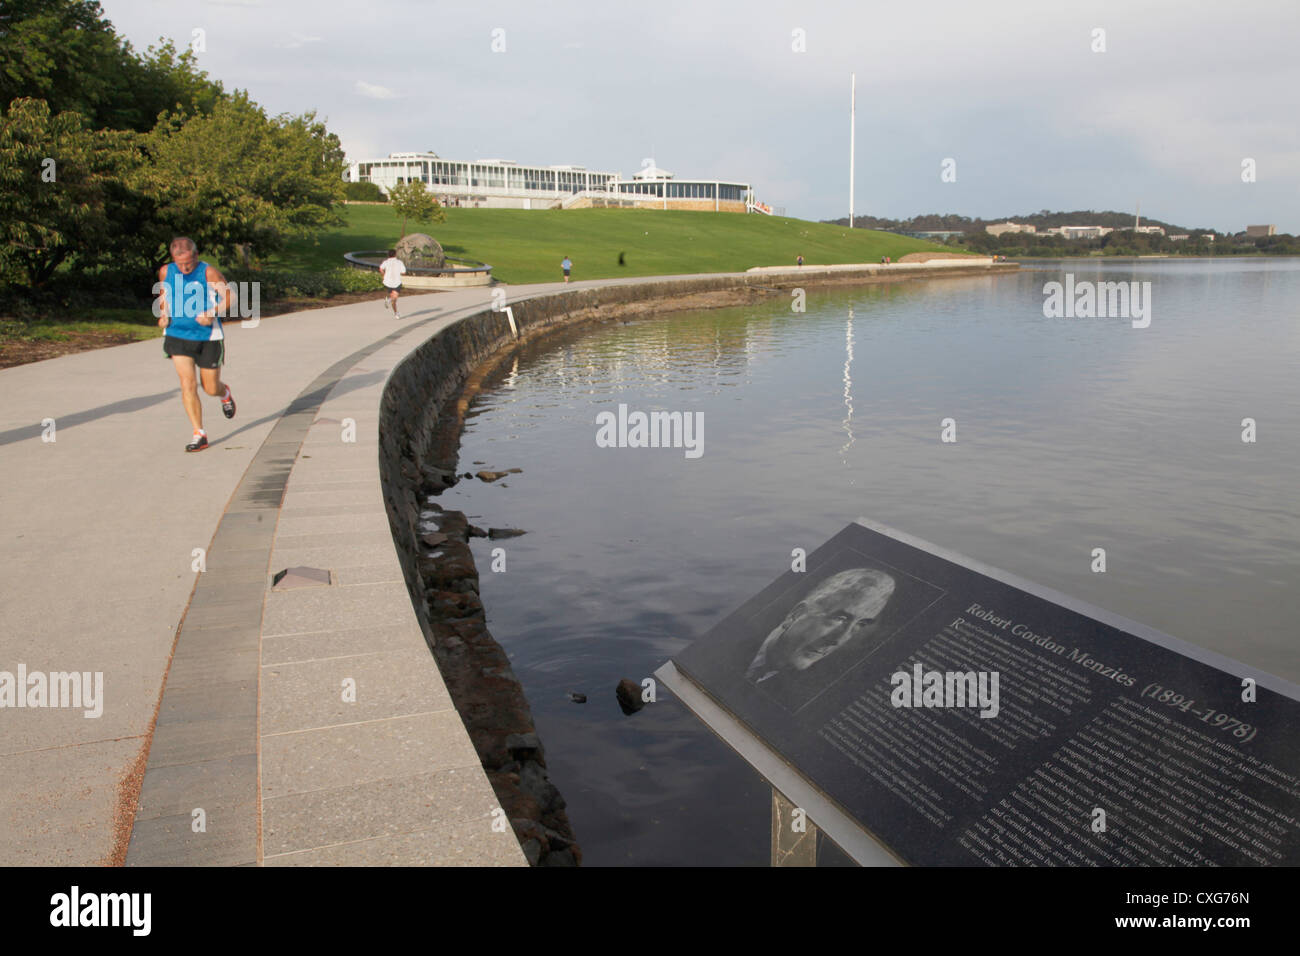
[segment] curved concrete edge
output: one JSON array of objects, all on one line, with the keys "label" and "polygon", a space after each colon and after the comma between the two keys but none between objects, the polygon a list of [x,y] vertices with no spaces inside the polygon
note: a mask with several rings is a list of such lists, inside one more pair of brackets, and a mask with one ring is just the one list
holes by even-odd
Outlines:
[{"label": "curved concrete edge", "polygon": [[[127,855],[127,865],[416,865],[429,864],[524,865],[524,857],[511,829],[498,826],[495,796],[434,661],[429,618],[417,572],[421,469],[438,419],[476,367],[515,343],[506,314],[482,308],[479,303],[399,330],[334,363],[292,402],[259,449],[223,515],[181,627],[166,681]],[[638,279],[519,289],[510,306],[521,337],[531,338],[632,302],[747,287],[764,288],[773,278],[759,273]],[[270,573],[298,564],[329,569],[330,585],[285,592],[271,590]],[[980,272],[963,263],[929,274]]]},{"label": "curved concrete edge", "polygon": [[[523,865],[526,861],[512,831],[496,824],[497,801],[413,617],[381,495],[378,413],[387,372],[435,329],[455,322],[455,314],[405,326],[332,364],[289,404],[257,451],[222,516],[178,634],[160,705],[126,856],[126,865]],[[283,568],[306,565],[329,570],[329,585],[277,592],[270,577]]]},{"label": "curved concrete edge", "polygon": [[[435,465],[435,472],[449,463],[437,460],[433,441],[441,420],[450,415],[468,379],[479,367],[502,357],[521,340],[532,340],[575,322],[590,320],[634,302],[745,288],[768,288],[771,277],[748,274],[726,274],[689,277],[663,277],[526,294],[508,303],[519,337],[514,336],[505,313],[488,309],[466,316],[436,333],[394,366],[384,386],[379,419],[379,463],[384,502],[415,618],[431,651],[437,647],[437,628],[431,620],[419,564],[437,563],[438,551],[422,547],[419,540],[426,487],[441,487],[438,480],[426,477],[426,467]],[[986,273],[993,260],[973,268],[968,261],[919,272],[926,275]],[[482,690],[484,698],[493,695],[485,674]],[[802,274],[792,277],[802,283],[817,277]],[[865,276],[860,270],[850,270],[848,278]],[[504,676],[495,672],[491,679],[500,683]],[[444,563],[459,559],[445,556]]]}]

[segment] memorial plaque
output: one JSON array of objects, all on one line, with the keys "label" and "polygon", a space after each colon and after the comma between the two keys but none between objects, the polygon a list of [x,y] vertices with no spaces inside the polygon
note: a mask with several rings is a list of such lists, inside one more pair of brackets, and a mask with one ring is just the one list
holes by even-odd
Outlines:
[{"label": "memorial plaque", "polygon": [[[842,816],[900,861],[918,865],[1297,865],[1300,857],[1300,688],[1270,675],[866,520],[849,526],[808,557],[806,572],[788,572],[684,651],[660,672],[672,687],[684,677],[681,696],[762,772],[755,750],[775,754],[795,771],[773,785],[824,800],[825,816]],[[764,747],[736,740],[751,733]]]}]

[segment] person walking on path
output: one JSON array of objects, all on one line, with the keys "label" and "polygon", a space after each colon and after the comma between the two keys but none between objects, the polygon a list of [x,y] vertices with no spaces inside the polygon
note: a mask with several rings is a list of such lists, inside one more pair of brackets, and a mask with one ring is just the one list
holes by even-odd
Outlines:
[{"label": "person walking on path", "polygon": [[801,268],[804,263],[804,259],[801,254],[797,256],[797,266]]},{"label": "person walking on path", "polygon": [[202,411],[197,389],[196,367],[205,392],[220,398],[224,415],[229,419],[235,417],[236,407],[230,387],[221,381],[221,368],[224,363],[224,336],[220,316],[228,313],[230,290],[223,275],[214,266],[198,260],[196,243],[188,237],[176,237],[169,245],[172,262],[159,267],[158,278],[162,293],[158,296],[159,326],[165,329],[162,351],[172,360],[180,381],[183,405],[193,427],[192,441],[184,447],[187,452],[198,452],[208,447],[207,435],[202,426]]},{"label": "person walking on path", "polygon": [[564,281],[567,284],[570,280],[570,273],[572,266],[572,262],[566,254],[561,263],[561,266],[563,271]]},{"label": "person walking on path", "polygon": [[395,249],[389,249],[387,258],[380,264],[379,268],[383,277],[383,283],[388,291],[383,305],[387,310],[390,306],[397,319],[401,319],[397,306],[398,297],[401,286],[401,276],[405,274],[407,270],[405,264],[397,258]]}]

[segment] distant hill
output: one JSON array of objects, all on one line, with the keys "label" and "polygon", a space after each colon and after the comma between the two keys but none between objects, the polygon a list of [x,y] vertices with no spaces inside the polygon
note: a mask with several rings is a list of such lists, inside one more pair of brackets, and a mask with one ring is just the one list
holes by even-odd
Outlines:
[{"label": "distant hill", "polygon": [[[1128,212],[1082,210],[1066,212],[1040,211],[1036,213],[1026,213],[990,219],[974,218],[952,214],[927,214],[904,220],[894,220],[875,217],[854,215],[854,227],[896,232],[929,231],[957,231],[982,233],[988,225],[1009,221],[1033,225],[1040,230],[1067,225],[1094,225],[1121,229],[1131,227],[1134,222],[1134,213]],[[1191,234],[1215,233],[1210,227],[1187,227],[1143,216],[1141,225],[1163,226],[1167,233]],[[833,220],[823,220],[830,224],[848,226],[848,216]]]}]

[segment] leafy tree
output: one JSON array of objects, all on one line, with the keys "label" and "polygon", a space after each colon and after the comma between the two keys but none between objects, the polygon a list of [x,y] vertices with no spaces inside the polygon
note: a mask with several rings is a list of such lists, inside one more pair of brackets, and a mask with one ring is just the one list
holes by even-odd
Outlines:
[{"label": "leafy tree", "polygon": [[87,131],[82,115],[68,111],[53,116],[44,100],[24,98],[13,101],[0,124],[0,276],[38,288],[44,285],[59,266],[80,252],[98,249],[112,243],[117,228],[106,204],[123,200],[111,187],[128,149],[118,134]]},{"label": "leafy tree", "polygon": [[402,235],[404,238],[408,219],[418,223],[436,224],[445,222],[445,212],[434,196],[427,191],[422,181],[416,180],[393,186],[389,191],[389,201],[395,213],[402,218]]},{"label": "leafy tree", "polygon": [[192,236],[201,247],[222,255],[247,252],[246,246],[265,252],[279,248],[288,236],[307,235],[345,221],[334,206],[343,199],[343,152],[337,137],[311,114],[270,117],[240,91],[216,105],[211,115],[182,116],[174,114],[161,121],[148,141],[153,164],[147,173],[149,190],[157,197],[159,219],[173,232]]},{"label": "leafy tree", "polygon": [[125,127],[142,131],[150,130],[163,112],[178,113],[183,115],[210,114],[228,95],[220,82],[209,79],[207,73],[197,68],[197,55],[189,48],[178,54],[171,39],[161,39],[158,46],[150,46],[142,56],[132,56],[129,61],[129,84],[134,104],[135,122]]},{"label": "leafy tree", "polygon": [[16,98],[29,97],[47,100],[56,115],[70,110],[81,113],[94,124],[103,113],[112,113],[114,97],[120,92],[120,71],[126,59],[122,44],[102,14],[99,4],[90,0],[6,0],[0,7],[0,106],[7,106]]},{"label": "leafy tree", "polygon": [[178,54],[171,40],[164,40],[141,56],[134,53],[130,43],[119,37],[95,0],[3,0],[0,4],[0,109],[21,96],[47,100],[54,115],[70,110],[84,115],[91,128],[129,129],[144,132],[152,128],[160,111],[209,112],[224,95],[223,87],[197,68],[195,54],[188,49]]}]

